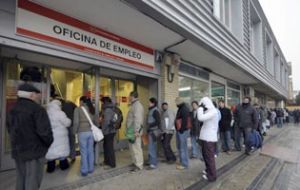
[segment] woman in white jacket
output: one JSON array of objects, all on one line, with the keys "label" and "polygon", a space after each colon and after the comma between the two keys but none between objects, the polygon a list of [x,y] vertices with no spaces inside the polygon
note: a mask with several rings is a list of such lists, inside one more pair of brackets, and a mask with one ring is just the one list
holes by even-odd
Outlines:
[{"label": "woman in white jacket", "polygon": [[47,111],[50,121],[52,129],[54,140],[49,149],[46,155],[46,159],[48,160],[47,167],[47,171],[48,173],[52,173],[55,169],[56,165],[55,161],[60,159],[60,168],[63,170],[67,169],[69,166],[69,164],[67,159],[68,155],[69,157],[70,151],[67,126],[68,128],[71,124],[71,121],[61,109],[61,102],[58,100],[54,100],[49,103],[47,107]]},{"label": "woman in white jacket", "polygon": [[217,110],[213,104],[212,100],[207,97],[205,97],[201,99],[200,103],[200,107],[198,108],[197,115],[199,121],[203,122],[202,129],[201,127],[200,135],[199,139],[201,140],[202,151],[203,157],[206,167],[206,168],[203,172],[203,178],[209,181],[215,181],[217,177],[216,175],[215,156],[214,158],[216,147],[215,145],[218,140],[217,136],[218,130],[218,125],[219,121],[218,114]]}]

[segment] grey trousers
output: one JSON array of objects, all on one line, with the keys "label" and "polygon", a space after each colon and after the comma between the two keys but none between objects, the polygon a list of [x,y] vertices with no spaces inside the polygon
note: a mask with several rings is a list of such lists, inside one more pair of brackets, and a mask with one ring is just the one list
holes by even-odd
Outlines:
[{"label": "grey trousers", "polygon": [[44,157],[39,159],[27,161],[15,160],[16,166],[17,181],[16,184],[16,190],[38,190],[40,187],[42,181],[43,175],[44,164],[45,162]]}]

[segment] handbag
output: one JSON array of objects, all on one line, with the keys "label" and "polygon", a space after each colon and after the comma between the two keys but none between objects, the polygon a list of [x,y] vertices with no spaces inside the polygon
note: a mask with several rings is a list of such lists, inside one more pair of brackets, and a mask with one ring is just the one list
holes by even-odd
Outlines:
[{"label": "handbag", "polygon": [[97,127],[92,121],[88,113],[84,107],[81,107],[81,108],[83,111],[91,126],[91,128],[93,136],[95,142],[100,142],[104,137],[102,130]]}]

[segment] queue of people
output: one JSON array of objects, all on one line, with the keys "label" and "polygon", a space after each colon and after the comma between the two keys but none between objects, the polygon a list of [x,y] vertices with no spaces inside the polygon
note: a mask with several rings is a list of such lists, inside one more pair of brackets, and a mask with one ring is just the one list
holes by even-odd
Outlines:
[{"label": "queue of people", "polygon": [[[126,131],[133,131],[133,139],[129,140],[129,149],[132,161],[132,167],[131,172],[137,172],[143,169],[146,164],[149,171],[158,168],[158,144],[162,144],[165,160],[168,164],[176,164],[177,170],[185,170],[189,168],[189,159],[200,159],[204,161],[206,167],[202,177],[210,182],[217,179],[216,171],[215,156],[218,151],[217,144],[220,136],[223,152],[229,155],[232,150],[230,139],[234,140],[235,151],[241,151],[245,145],[245,153],[250,155],[254,148],[247,144],[253,131],[258,131],[263,137],[271,126],[277,123],[278,127],[282,127],[283,121],[288,122],[284,117],[284,110],[280,109],[269,110],[256,104],[252,106],[250,97],[244,97],[242,104],[230,109],[225,106],[225,101],[219,100],[218,105],[206,96],[199,101],[193,101],[190,106],[179,96],[175,102],[178,108],[177,113],[170,109],[167,102],[163,102],[160,107],[156,98],[150,98],[146,118],[144,118],[144,108],[139,99],[138,93],[134,91],[129,94],[130,107],[126,119]],[[56,161],[59,161],[60,169],[65,170],[70,167],[69,159],[73,164],[76,159],[75,142],[75,133],[78,137],[81,160],[80,165],[80,172],[82,176],[86,176],[94,172],[95,156],[95,144],[90,120],[94,120],[96,114],[91,99],[85,96],[80,97],[80,106],[78,107],[73,103],[59,99],[53,95],[51,101],[45,109],[37,103],[40,97],[40,91],[28,83],[18,86],[18,100],[15,106],[8,115],[7,125],[12,145],[12,157],[16,160],[17,182],[17,189],[38,189],[43,175],[44,158],[48,159],[46,172],[53,173],[56,168]],[[123,121],[122,111],[112,102],[111,97],[101,97],[102,104],[98,122],[104,136],[103,142],[104,160],[104,169],[111,169],[116,167],[116,159],[114,145],[114,138]],[[148,162],[144,163],[142,140],[145,134],[148,141]],[[172,148],[171,142],[174,135],[176,136],[176,142],[178,161]],[[188,142],[189,138],[191,142],[191,155],[189,155]],[[299,114],[296,110],[293,114],[296,119]],[[242,136],[244,140],[241,145]],[[299,119],[294,121],[299,123]]]}]

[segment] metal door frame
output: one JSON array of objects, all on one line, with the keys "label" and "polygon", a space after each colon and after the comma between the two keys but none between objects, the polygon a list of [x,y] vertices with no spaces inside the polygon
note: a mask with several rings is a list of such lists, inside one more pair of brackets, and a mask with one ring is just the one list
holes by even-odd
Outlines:
[{"label": "metal door frame", "polygon": [[2,169],[2,152],[4,143],[3,140],[5,138],[2,138],[3,134],[4,122],[2,118],[4,118],[4,113],[6,112],[2,111],[5,109],[2,107],[2,103],[4,100],[4,92],[3,85],[4,81],[3,74],[4,76],[3,65],[3,60],[0,56],[0,91],[1,89],[0,98],[0,172]]}]

